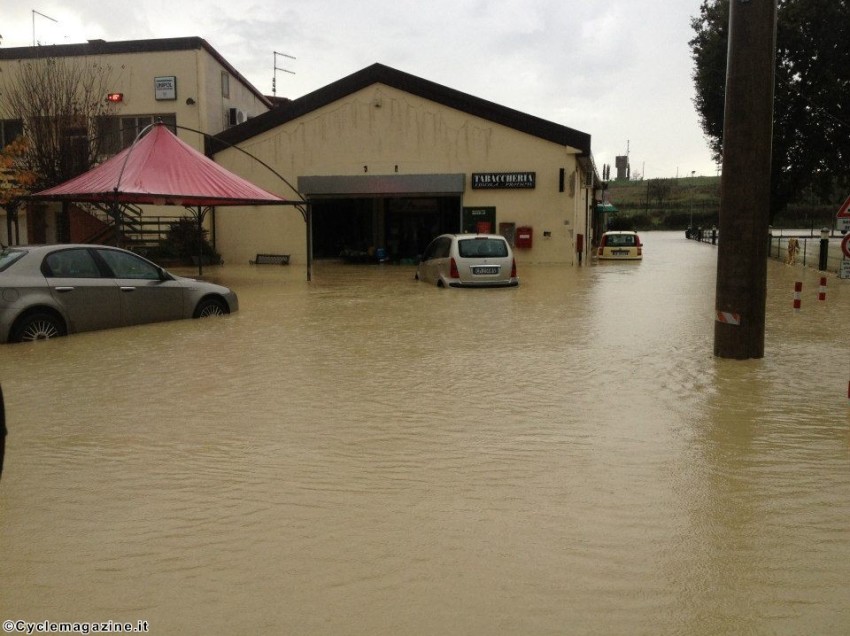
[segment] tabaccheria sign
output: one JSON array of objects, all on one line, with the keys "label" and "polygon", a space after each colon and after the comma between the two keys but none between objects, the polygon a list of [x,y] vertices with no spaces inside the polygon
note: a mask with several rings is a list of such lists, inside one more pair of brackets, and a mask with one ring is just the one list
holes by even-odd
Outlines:
[{"label": "tabaccheria sign", "polygon": [[472,189],[532,189],[536,187],[536,172],[506,172],[502,173],[491,172],[487,173],[472,173]]}]

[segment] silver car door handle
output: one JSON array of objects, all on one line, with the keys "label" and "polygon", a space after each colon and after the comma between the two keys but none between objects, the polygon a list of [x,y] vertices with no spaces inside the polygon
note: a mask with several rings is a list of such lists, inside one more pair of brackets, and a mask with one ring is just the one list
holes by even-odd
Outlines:
[{"label": "silver car door handle", "polygon": [[73,291],[75,288],[72,286],[58,286],[54,288],[57,293],[65,293]]},{"label": "silver car door handle", "polygon": [[136,287],[132,286],[121,286],[121,291],[126,292],[132,292],[136,290]]}]

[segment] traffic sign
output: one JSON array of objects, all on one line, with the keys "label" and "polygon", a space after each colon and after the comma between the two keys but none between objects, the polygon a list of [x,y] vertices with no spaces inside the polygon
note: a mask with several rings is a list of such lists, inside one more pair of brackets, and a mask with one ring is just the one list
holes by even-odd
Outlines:
[{"label": "traffic sign", "polygon": [[850,279],[850,260],[845,259],[841,261],[839,272],[839,278],[844,279]]},{"label": "traffic sign", "polygon": [[836,228],[842,232],[846,232],[850,231],[850,196],[849,196],[842,205],[836,215]]},{"label": "traffic sign", "polygon": [[846,234],[841,242],[841,248],[842,252],[846,258],[850,258],[850,234]]}]

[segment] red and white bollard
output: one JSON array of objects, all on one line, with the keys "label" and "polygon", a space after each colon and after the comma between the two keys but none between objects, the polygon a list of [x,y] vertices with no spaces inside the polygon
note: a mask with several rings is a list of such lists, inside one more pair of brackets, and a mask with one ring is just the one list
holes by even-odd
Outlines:
[{"label": "red and white bollard", "polygon": [[798,281],[799,282],[795,282],[793,302],[793,307],[795,312],[799,312],[801,308],[801,300],[802,286],[802,282]]},{"label": "red and white bollard", "polygon": [[824,275],[820,279],[820,286],[818,296],[819,301],[826,301],[827,279]]}]

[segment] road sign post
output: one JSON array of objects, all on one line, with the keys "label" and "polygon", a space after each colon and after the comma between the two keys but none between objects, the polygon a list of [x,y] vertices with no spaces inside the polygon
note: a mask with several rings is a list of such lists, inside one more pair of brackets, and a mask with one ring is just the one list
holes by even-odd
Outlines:
[{"label": "road sign post", "polygon": [[842,205],[836,215],[836,228],[843,233],[850,231],[850,196],[849,196]]},{"label": "road sign post", "polygon": [[845,235],[841,242],[841,250],[845,258],[850,259],[850,234]]},{"label": "road sign post", "polygon": [[839,269],[839,278],[844,279],[850,279],[850,232],[844,236],[841,242],[841,249],[843,256]]}]

